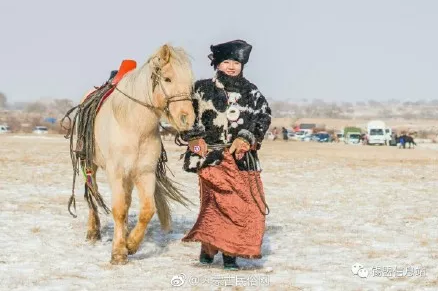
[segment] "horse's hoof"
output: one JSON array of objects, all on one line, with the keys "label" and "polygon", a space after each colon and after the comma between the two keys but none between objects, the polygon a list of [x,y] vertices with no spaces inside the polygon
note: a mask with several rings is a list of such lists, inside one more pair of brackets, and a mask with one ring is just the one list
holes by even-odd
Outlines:
[{"label": "horse's hoof", "polygon": [[128,263],[127,255],[113,255],[112,254],[110,263],[113,265],[124,265]]},{"label": "horse's hoof", "polygon": [[88,231],[87,233],[86,240],[92,242],[100,241],[101,239],[101,234],[99,230],[95,231]]},{"label": "horse's hoof", "polygon": [[135,254],[136,253],[138,249],[132,249],[128,248],[128,254],[131,255]]},{"label": "horse's hoof", "polygon": [[138,248],[137,244],[136,244],[132,242],[128,239],[126,246],[128,250],[128,254],[131,255],[135,254],[138,250]]}]

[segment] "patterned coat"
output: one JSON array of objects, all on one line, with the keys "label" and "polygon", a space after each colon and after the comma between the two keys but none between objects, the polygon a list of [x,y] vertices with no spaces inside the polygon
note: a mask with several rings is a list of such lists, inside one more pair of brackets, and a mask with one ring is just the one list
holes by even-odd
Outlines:
[{"label": "patterned coat", "polygon": [[[246,154],[243,159],[235,161],[240,170],[253,170],[262,171],[257,153],[271,122],[271,110],[265,98],[256,86],[241,76],[233,77],[218,71],[214,78],[196,81],[194,88],[193,105],[196,116],[194,127],[180,136],[186,141],[203,137],[207,145],[230,144],[238,137],[242,138],[249,142],[253,147],[250,155]],[[223,158],[223,149],[212,149],[205,158],[187,150],[184,157],[184,170],[191,172],[197,172],[200,168],[219,164]]]}]

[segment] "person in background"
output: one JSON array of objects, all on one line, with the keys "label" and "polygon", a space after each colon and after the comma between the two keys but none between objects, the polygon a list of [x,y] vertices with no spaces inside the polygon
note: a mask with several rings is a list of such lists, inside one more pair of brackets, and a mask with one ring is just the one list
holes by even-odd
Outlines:
[{"label": "person in background", "polygon": [[399,148],[404,148],[405,150],[406,146],[405,144],[406,142],[406,134],[403,133],[399,138],[399,142],[400,142]]},{"label": "person in background", "polygon": [[288,130],[284,127],[282,127],[283,140],[286,141],[288,140]]},{"label": "person in background", "polygon": [[277,139],[278,134],[278,130],[275,126],[272,131],[273,135],[274,135],[274,139],[273,140]]}]

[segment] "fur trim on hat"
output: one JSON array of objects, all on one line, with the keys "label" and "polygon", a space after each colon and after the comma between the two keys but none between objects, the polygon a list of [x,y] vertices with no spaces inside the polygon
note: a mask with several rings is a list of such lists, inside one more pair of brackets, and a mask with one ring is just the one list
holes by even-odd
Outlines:
[{"label": "fur trim on hat", "polygon": [[252,46],[246,42],[242,40],[236,40],[216,45],[212,45],[210,48],[213,53],[208,56],[211,61],[211,65],[212,65],[216,68],[220,63],[226,60],[231,59],[235,60],[239,62],[243,65],[247,63],[252,49]]}]

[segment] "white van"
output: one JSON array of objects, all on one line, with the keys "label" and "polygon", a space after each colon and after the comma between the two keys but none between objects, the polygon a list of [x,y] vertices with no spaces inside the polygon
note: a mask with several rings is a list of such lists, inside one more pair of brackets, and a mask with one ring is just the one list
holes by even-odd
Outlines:
[{"label": "white van", "polygon": [[301,140],[308,135],[311,135],[306,133],[308,132],[304,130],[301,130],[296,132],[295,133],[293,137],[290,138],[292,139],[301,141],[299,140]]},{"label": "white van", "polygon": [[386,129],[385,123],[382,121],[378,120],[374,120],[367,123],[367,143],[370,145],[376,144],[381,145],[385,145],[387,141],[385,129]]},{"label": "white van", "polygon": [[11,131],[9,126],[7,125],[0,125],[0,134],[6,133],[10,133]]},{"label": "white van", "polygon": [[33,128],[33,133],[38,134],[47,134],[48,132],[48,128],[45,126],[35,126],[34,130]]}]

